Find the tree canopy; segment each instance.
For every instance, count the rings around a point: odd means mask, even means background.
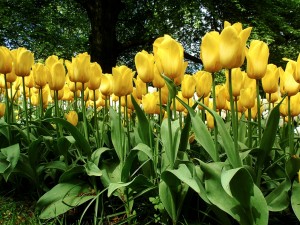
[[[0,44],[13,48],[23,46],[33,51],[37,59],[44,59],[48,56],[54,54],[67,59],[80,52],[88,51],[91,55],[93,61],[99,62],[105,72],[110,72],[112,66],[118,63],[125,63],[133,67],[133,59],[135,54],[143,49],[152,51],[152,43],[156,38],[165,34],[169,34],[183,44],[186,52],[184,57],[191,62],[187,72],[192,72],[200,67],[199,50],[202,36],[207,32],[213,30],[222,31],[223,21],[236,22],[241,22],[244,27],[250,26],[254,27],[250,39],[259,39],[268,43],[270,50],[270,63],[283,66],[282,57],[295,59],[299,53],[300,29],[300,3],[295,0],[263,0],[259,1],[235,0],[197,0],[193,1],[187,0],[178,1],[170,0],[148,0],[144,1],[124,0],[34,0],[0,0],[0,12],[1,16],[0,31]]]

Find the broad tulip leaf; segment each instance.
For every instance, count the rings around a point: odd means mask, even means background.
[[[300,221],[300,184],[295,180],[293,184],[292,189],[291,202],[292,208],[295,214],[299,221]]]
[[[111,183],[109,184],[108,189],[108,197],[110,197],[117,189],[121,189],[125,187],[130,188],[134,191],[138,191],[138,192],[142,190],[150,187],[153,186],[152,182],[146,177],[142,175],[137,175],[139,176],[134,177],[134,179],[129,182],[123,183],[125,182]]]
[[[177,156],[180,140],[180,136],[181,132],[180,127],[179,120],[171,121],[171,131],[168,125],[168,120],[163,120],[162,124],[161,125],[161,138],[166,155],[171,165],[174,165]],[[171,133],[171,137],[170,136]]]
[[[190,187],[196,192],[199,194],[200,194],[200,190],[199,183],[197,176],[193,176],[195,175],[195,171],[193,172],[190,171],[188,167],[184,164],[180,164],[178,167],[178,169],[174,169],[172,170],[170,169],[163,172],[162,175],[161,174],[163,180],[166,180],[166,176],[170,176],[170,174],[170,173],[172,174],[171,176],[175,176],[178,179],[185,183]]]
[[[277,212],[285,210],[289,205],[290,201],[289,192],[291,188],[291,183],[289,179],[286,179],[278,185],[272,192],[268,194],[265,198],[267,202],[269,211]]]
[[[191,117],[192,125],[192,130],[194,131],[195,137],[198,143],[202,145],[202,146],[214,161],[218,161],[218,153],[216,150],[214,142],[210,133],[207,128],[207,127],[199,116],[195,113],[194,109],[189,106],[183,101],[179,98],[176,99],[183,105],[188,111]]]
[[[79,177],[85,173],[85,167],[82,165],[77,165],[67,170],[61,175],[59,179],[59,183],[65,183],[72,182],[74,180],[78,179],[78,177]]]
[[[164,207],[173,221],[175,221],[177,220],[177,216],[176,203],[175,196],[173,195],[171,190],[169,186],[163,181],[162,180],[159,184],[159,196],[162,203]]]
[[[198,102],[201,106],[205,108],[208,112],[212,114],[217,124],[218,130],[220,136],[222,141],[223,147],[230,163],[233,167],[233,168],[237,168],[241,166],[242,164],[242,162],[238,152],[237,153],[234,146],[234,142],[229,131],[226,126],[226,125],[220,115],[208,107],[204,104],[200,102]]]
[[[206,190],[207,194],[207,197],[211,203],[231,216],[237,221],[241,224],[250,224],[248,220],[248,216],[247,214],[241,205],[238,200],[229,195],[222,187],[221,180],[221,172],[224,167],[228,165],[222,162],[218,162],[206,164],[203,161],[200,165],[204,173],[205,185]]]
[[[42,154],[43,148],[41,148],[41,144],[42,144],[43,139],[41,136],[36,140],[31,142],[28,149],[28,156],[30,164],[34,169],[38,164],[38,162]]]
[[[89,161],[84,165],[87,175],[90,176],[102,176],[102,171],[99,169],[97,165],[90,161]]]
[[[117,155],[120,161],[123,162],[126,155],[127,149],[126,151],[125,145],[126,141],[124,128],[123,127],[120,123],[120,115],[112,108],[110,108],[109,113],[110,111],[111,123],[111,136],[113,145]]]
[[[144,144],[149,145],[151,141],[153,144],[153,135],[150,128],[150,124],[145,114],[138,104],[137,103],[134,97],[131,94],[131,97],[132,103],[135,109],[136,114],[138,119],[137,130],[140,138]]]
[[[294,157],[290,157],[287,161],[285,165],[285,169],[286,173],[290,179],[293,179],[294,177],[300,169],[300,158]]]
[[[100,168],[102,172],[102,176],[100,178],[104,187],[108,187],[110,184],[111,183],[116,183],[121,181],[121,169],[120,163],[112,160],[107,161],[109,162],[102,162]]]
[[[71,209],[80,205],[94,198],[94,193],[92,193],[89,185],[85,183],[81,183],[78,181],[73,181],[73,183],[60,183],[55,186],[49,191],[44,194],[37,202],[36,209],[40,212],[39,219],[48,219],[56,217],[66,212]]]
[[[89,144],[85,137],[79,131],[79,130],[70,123],[67,121],[61,118],[50,118],[43,120],[45,121],[52,122],[60,124],[71,133],[80,149],[83,153],[87,154],[88,157],[90,157],[91,153],[90,145]]]
[[[105,147],[101,147],[103,148],[99,148],[94,151],[93,152],[91,156],[91,162],[92,162],[96,165],[98,166],[100,161],[101,156],[104,152],[109,151],[110,151],[110,149]]]
[[[14,170],[18,162],[20,155],[20,149],[19,144],[15,144],[1,149],[0,162],[0,174],[3,174],[3,176],[6,182],[7,182],[10,175]]]

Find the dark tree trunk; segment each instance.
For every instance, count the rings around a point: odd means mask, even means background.
[[[91,60],[100,64],[104,73],[111,73],[112,69],[116,64],[117,59],[119,52],[119,45],[116,38],[116,26],[119,14],[122,8],[121,0],[77,0],[86,10],[91,23],[90,46],[90,50]]]

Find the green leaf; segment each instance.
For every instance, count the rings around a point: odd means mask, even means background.
[[[177,90],[175,85],[173,81],[174,80],[172,80],[168,77],[164,75],[162,75],[163,79],[164,79],[168,89],[169,93],[168,95],[170,96],[167,96],[171,99],[175,98],[176,96]]]
[[[207,127],[203,122],[201,118],[197,115],[193,108],[192,108],[179,98],[176,99],[188,110],[190,117],[191,115],[192,127],[193,132],[194,130],[195,138],[200,145],[201,145],[214,161],[218,161],[218,153],[216,150],[214,142],[210,133],[207,128]]]
[[[39,219],[48,219],[56,217],[68,211],[69,210],[82,204],[89,200],[94,198],[94,194],[91,192],[91,188],[86,183],[82,183],[77,181],[72,182],[74,183],[60,183],[55,186],[49,191],[44,194],[37,202],[36,209],[40,212]]]
[[[268,194],[265,198],[267,202],[269,211],[277,212],[285,210],[289,205],[290,200],[289,196],[289,192],[291,188],[291,183],[289,179],[286,179],[278,185],[272,192]]]
[[[146,177],[142,175],[139,175],[135,177],[134,178],[132,181],[124,183],[125,182],[111,183],[109,184],[108,189],[108,197],[110,197],[117,189],[121,189],[125,187],[131,188],[131,189],[135,191],[139,191],[149,187],[153,186],[152,182]]]
[[[169,169],[163,172],[161,176],[163,180],[166,180],[166,176],[170,176],[170,173],[172,174],[171,176],[174,176],[178,179],[185,183],[190,187],[196,192],[200,195],[200,191],[199,182],[197,182],[198,179],[195,175],[194,177],[195,171],[191,172],[188,167],[184,164],[180,164],[178,167],[178,169],[172,169],[174,170]]]
[[[120,122],[119,124],[120,119],[120,115],[112,108],[110,108],[109,113],[110,111],[111,125],[111,137],[114,148],[118,157],[121,162],[124,160],[126,153],[126,149],[124,148],[125,144],[125,132],[123,126],[120,126]]]
[[[102,154],[103,153],[107,151],[110,151],[110,149],[105,147],[101,147],[103,148],[99,148],[94,151],[93,152],[91,156],[91,162],[92,162],[96,165],[98,166],[99,164],[100,159]]]
[[[28,149],[28,156],[30,164],[33,168],[37,167],[38,163],[38,161],[42,155],[42,152],[40,151],[44,150],[41,146],[43,139],[41,136],[36,140],[31,142]]]
[[[55,169],[63,171],[66,171],[67,170],[67,166],[65,162],[59,161],[51,161],[45,164],[44,165],[44,169]]]
[[[171,131],[169,130],[168,121],[169,120],[163,120],[162,124],[161,125],[161,138],[165,152],[169,161],[171,165],[174,165],[176,160],[177,155],[180,141],[180,137],[181,131],[180,127],[179,120],[171,121]],[[171,132],[171,134],[172,142],[170,143],[169,133]]]
[[[295,214],[299,221],[300,221],[300,184],[295,180],[292,186],[291,202],[292,208]]]
[[[19,144],[15,144],[8,147],[4,148],[1,149],[2,156],[0,156],[0,172],[3,176],[6,182],[7,182],[10,175],[14,170],[18,162],[20,155],[20,149]]]
[[[70,132],[76,141],[76,143],[79,147],[82,152],[83,153],[87,154],[88,157],[90,157],[91,153],[90,145],[89,144],[85,137],[79,131],[79,130],[70,123],[67,121],[61,118],[50,118],[43,120],[45,121],[52,122],[60,124],[66,129]]]
[[[150,124],[145,114],[138,104],[137,103],[132,95],[131,94],[131,98],[138,120],[137,128],[138,134],[143,143],[149,146],[151,141],[152,144],[153,142],[153,133],[152,133],[150,128]]]
[[[159,184],[159,195],[161,202],[162,202],[164,207],[173,221],[175,221],[177,220],[177,216],[176,203],[175,197],[172,192],[169,186],[162,180]]]
[[[86,172],[88,176],[102,176],[102,172],[98,167],[97,165],[90,161],[89,161],[85,164],[84,168],[85,167]]]
[[[85,167],[81,165],[77,165],[73,167],[72,167],[64,172],[60,177],[59,179],[59,183],[67,183],[72,182],[72,181],[77,179],[82,175],[85,173]]]

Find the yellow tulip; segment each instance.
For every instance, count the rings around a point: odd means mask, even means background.
[[[144,50],[141,50],[143,51],[137,53],[135,57],[135,63],[137,72],[142,81],[146,83],[151,82],[154,78],[154,58],[153,54],[150,54]]]
[[[160,113],[159,98],[158,92],[154,92],[152,93],[148,93],[142,97],[142,106],[145,112],[145,113],[150,114],[158,114]]]
[[[269,103],[274,103],[278,101],[279,97],[279,92],[277,91],[278,92],[270,93],[266,93],[266,98]]]
[[[113,88],[114,84],[113,77],[111,74],[103,74],[102,77],[101,81],[100,88],[101,93],[105,96],[111,96],[109,95],[113,94]]]
[[[251,41],[250,46],[248,51],[246,51],[247,65],[247,74],[250,78],[255,79],[260,79],[264,77],[267,70],[268,61],[269,55],[269,49],[266,43],[263,42],[258,40],[255,40]]]
[[[5,114],[6,104],[4,103],[0,103],[0,118],[4,116]]]
[[[56,62],[60,62],[63,63],[63,59],[59,59],[58,56],[54,55],[49,56],[46,60],[45,63],[45,65],[50,69]]]
[[[274,93],[278,91],[279,72],[279,70],[276,65],[272,64],[268,64],[266,73],[265,75],[262,79],[262,86],[265,93]]]
[[[47,83],[47,77],[50,76],[50,72],[48,68],[44,64],[40,63],[37,63],[33,65],[32,69],[33,75],[35,86],[37,86],[39,88],[43,88]]]
[[[169,95],[169,91],[167,85],[165,85],[165,86],[161,88],[161,100],[162,104],[167,104]]]
[[[114,84],[113,88],[113,92],[115,95],[120,97],[123,96],[131,94],[133,90],[133,77],[135,73],[131,69],[124,65],[122,66],[113,67],[112,71],[113,75],[113,80]]]
[[[70,89],[68,85],[69,84],[65,84],[63,90],[64,90],[62,100],[66,101],[70,101],[73,100],[74,96],[74,94]]]
[[[243,75],[242,74],[243,78],[243,83],[242,88],[252,88],[252,90],[256,90],[256,80],[248,77],[246,72],[242,71]],[[256,94],[255,95],[256,97]]]
[[[232,25],[228,22],[226,20],[224,24],[224,28],[222,31],[220,35],[220,62],[223,68],[227,68],[228,69],[240,67],[244,62],[245,56],[246,44],[247,40],[250,35],[252,29],[253,28],[249,27],[243,30],[242,28],[242,24],[240,23],[236,23]]]
[[[171,37],[168,35],[164,35],[164,37],[157,38],[154,43],[153,46],[154,55],[156,64],[159,72],[172,79],[174,79],[183,75],[187,67],[187,62],[184,62],[184,50],[181,44],[176,41]]]
[[[216,109],[220,110],[225,109],[226,105],[226,96],[225,94],[226,90],[225,85],[216,85]]]
[[[281,103],[279,107],[280,115],[283,117],[287,117],[288,115],[288,98],[285,98]],[[281,101],[281,97],[279,100]]]
[[[205,70],[209,72],[216,72],[220,70],[221,70],[222,66],[220,62],[220,35],[217,31],[214,31],[207,33],[203,36],[200,48],[200,57],[202,60],[203,65]]]
[[[90,77],[90,63],[91,58],[89,54],[85,52],[85,53],[78,54],[75,58],[72,58],[73,70],[74,82],[85,83],[89,81]]]
[[[31,95],[31,104],[34,106],[38,106],[39,104],[39,98],[38,94],[35,94]]]
[[[247,109],[252,109],[250,108],[254,107],[256,98],[256,90],[251,88],[244,88],[246,89],[241,89],[240,94],[240,96],[239,100],[242,106],[246,108]]]
[[[48,80],[49,88],[52,90],[59,90],[63,89],[65,82],[65,75],[66,73],[64,65],[59,61],[55,62],[50,69],[50,77],[49,75]]]
[[[244,82],[244,79],[245,73],[242,72],[240,68],[235,68],[231,70],[231,74],[232,88],[232,94],[235,99],[239,97],[237,96],[240,96],[240,91],[243,86]],[[227,72],[226,75],[226,87],[227,87],[226,91],[227,96],[227,100],[229,100],[229,76]]]
[[[32,70],[30,74],[30,75],[26,77],[25,78],[25,86],[29,88],[33,88],[34,86],[34,80]]]
[[[9,83],[15,82],[17,78],[17,75],[15,74],[15,70],[13,65],[11,72],[7,73],[6,76],[6,81]]]
[[[158,70],[156,64],[154,67],[154,78],[152,82],[153,86],[157,88],[161,88],[165,85],[165,81]]]
[[[147,92],[147,87],[146,83],[142,81],[139,75],[138,75],[136,79],[133,79],[135,84],[136,90],[136,94],[138,99],[142,99],[142,96],[146,94]]]
[[[12,70],[12,65],[13,59],[11,55],[10,50],[4,46],[0,46],[0,73],[5,74],[10,73]]]
[[[286,68],[283,74],[281,74],[280,81],[281,85],[282,85],[280,90],[282,95],[287,94],[288,96],[292,96],[297,94],[299,90],[299,85],[295,80],[293,75],[295,70],[295,68],[294,64],[290,61],[288,62],[287,63]]]
[[[94,90],[89,90],[89,95],[88,93],[89,99],[89,100],[94,101],[94,100],[97,101],[100,95],[100,90],[98,89]]]
[[[210,93],[209,95],[200,101],[203,103],[205,104],[203,105],[209,106]],[[198,105],[198,109],[201,110],[205,110],[203,109],[205,108],[200,105]]]
[[[194,77],[190,75],[186,74],[185,76],[184,74],[183,80],[181,84],[182,97],[183,96],[185,98],[192,98],[194,96],[196,84],[196,80],[195,77]]]
[[[300,83],[300,54],[299,54],[297,59],[295,72],[294,73],[294,78],[296,81],[296,82]]]
[[[99,89],[101,82],[102,73],[102,69],[98,63],[95,62],[90,64],[90,78],[88,83],[88,87],[90,90],[94,90]]]
[[[72,124],[74,126],[76,126],[78,123],[78,113],[77,115],[76,111],[71,111],[67,114],[65,114],[65,116],[68,122]]]
[[[198,71],[194,76],[196,80],[196,92],[198,97],[206,97],[210,94],[211,90],[212,82],[212,77],[211,73],[210,73],[206,71]]]
[[[295,117],[299,115],[300,113],[300,92],[299,92],[295,95],[290,97],[290,105],[291,110],[290,112],[292,117]]]
[[[72,62],[68,60],[65,60],[65,64],[67,69],[67,74],[69,78],[69,79],[71,82],[75,82],[74,79],[74,71]]]
[[[10,51],[12,52],[14,65],[16,75],[22,77],[29,76],[30,74],[31,69],[34,63],[34,54],[25,48],[21,47],[17,49]]]
[[[175,103],[176,111],[181,112],[182,112],[186,109],[185,108],[177,99],[176,97]],[[188,99],[187,99],[182,96],[182,92],[180,91],[178,91],[177,96],[179,98],[187,104],[188,104]],[[172,110],[174,106],[173,107],[174,103],[172,103],[171,108]]]

